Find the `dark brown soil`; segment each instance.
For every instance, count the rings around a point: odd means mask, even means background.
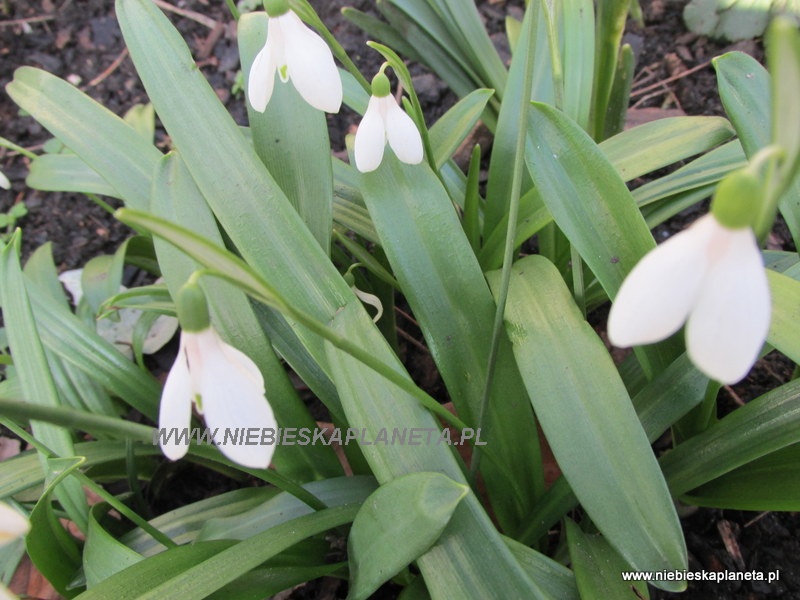
[[[110,0],[13,0],[0,3],[0,85],[6,86],[17,66],[33,65],[70,80],[95,99],[118,114],[147,99],[124,48]],[[800,598],[800,572],[798,568],[800,519],[796,514],[767,514],[762,516],[738,511],[699,510],[683,521],[693,569],[781,571],[780,583],[771,586],[755,583],[693,583],[685,595],[654,593],[653,598],[715,599]],[[637,108],[677,110],[689,115],[723,114],[710,59],[730,48],[686,32],[681,18],[682,0],[644,0],[645,28],[631,24],[626,38],[638,55],[632,103]],[[23,254],[51,241],[59,269],[77,268],[98,254],[111,253],[130,232],[81,194],[45,193],[26,188],[27,158],[0,148],[0,169],[12,180],[12,191],[0,190],[0,213],[23,201],[30,213],[19,222],[23,230]],[[170,15],[185,37],[202,70],[238,123],[246,123],[243,96],[231,94],[238,66],[234,26],[223,1],[175,0],[173,4],[211,19],[208,26],[175,13]],[[311,0],[314,6],[368,78],[380,65],[379,55],[365,46],[366,37],[339,15],[340,7],[351,4],[364,11],[373,11],[369,0]],[[5,93],[0,93],[0,135],[36,152],[51,136],[30,118],[21,115]],[[788,378],[792,365],[779,358],[770,360],[744,383],[728,392],[732,408],[737,396],[748,399]],[[445,87],[418,67],[412,68],[431,122],[454,100]],[[501,22],[508,11],[520,16],[522,1],[489,0],[480,6],[497,46],[505,45]],[[343,598],[347,587],[333,579],[295,591],[293,598]],[[342,150],[344,137],[357,120],[353,113],[344,108],[341,115],[330,118],[331,139],[335,150]],[[737,564],[730,547],[723,544],[722,529],[735,541],[744,562]],[[762,59],[760,42],[745,42],[735,47]],[[214,487],[206,480],[192,495],[213,494]],[[418,381],[426,380],[432,367],[426,366],[415,376]],[[166,148],[165,133],[157,131],[157,144]],[[183,482],[193,478],[177,471],[171,475]],[[424,355],[417,363],[431,365]],[[386,598],[397,593],[387,589]]]

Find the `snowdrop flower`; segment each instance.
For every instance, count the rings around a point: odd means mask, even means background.
[[[10,506],[4,502],[0,502],[0,546],[5,545],[27,534],[30,528],[27,518],[15,510]]]
[[[10,181],[4,173],[0,172],[0,188],[6,189],[6,190],[10,189],[11,185]]]
[[[686,230],[672,237],[645,256],[625,279],[613,303],[608,323],[609,340],[618,347],[652,343],[673,335],[686,320],[686,346],[690,358],[701,372],[724,384],[736,383],[745,377],[757,359],[769,330],[771,307],[770,292],[760,250],[751,226],[753,210],[758,208],[758,182],[743,170],[725,179],[718,187],[711,213],[701,218]]]
[[[225,430],[233,431],[244,428],[275,429],[277,425],[270,407],[265,397],[264,380],[259,370],[252,360],[240,351],[224,342],[210,323],[206,300],[198,285],[190,280],[181,290],[176,301],[180,321],[183,327],[177,358],[168,375],[162,394],[158,426],[168,432],[175,428],[179,431],[190,427],[192,402],[205,418],[206,424],[212,433],[217,430],[213,438],[224,455],[236,463],[253,468],[267,468],[275,449],[274,445],[246,445],[240,437],[237,444],[225,439]],[[174,435],[166,439],[162,434],[160,442],[162,450],[169,459],[177,460],[188,452],[188,439],[177,440]]]
[[[423,147],[420,134],[414,122],[400,107],[390,93],[390,82],[381,70],[372,81],[372,94],[366,111],[355,136],[354,156],[357,169],[364,173],[374,171],[381,163],[387,141],[399,160],[408,164],[419,164],[423,159]]]
[[[252,107],[259,112],[264,112],[273,92],[276,70],[282,82],[286,83],[290,79],[303,99],[314,108],[331,113],[337,113],[341,107],[343,92],[341,79],[330,49],[321,37],[306,26],[288,6],[287,0],[265,0],[265,7],[269,16],[267,41],[255,58],[250,71],[247,94]]]
[[[30,524],[28,519],[4,502],[0,502],[0,546],[4,546],[27,534],[30,529]],[[0,600],[15,600],[17,597],[8,590],[5,586],[0,583]]]

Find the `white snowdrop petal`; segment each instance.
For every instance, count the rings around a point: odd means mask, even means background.
[[[381,113],[381,98],[371,96],[368,107],[355,135],[354,150],[354,156],[357,169],[363,173],[374,171],[381,163],[386,142],[386,132],[383,117]]]
[[[706,248],[713,231],[702,218],[688,229],[673,236],[646,255],[627,276],[614,300],[608,320],[608,336],[613,345],[623,347],[657,342],[678,331],[686,319],[698,295],[708,263]]]
[[[396,155],[402,162],[409,164],[419,164],[423,159],[423,147],[420,133],[411,117],[392,99],[386,106],[386,131],[389,144]]]
[[[174,427],[180,431],[190,426],[193,389],[185,351],[187,333],[183,333],[178,354],[175,362],[169,373],[162,392],[159,414],[159,428],[165,429],[168,434]],[[172,435],[166,444],[162,436],[160,443],[163,453],[171,460],[177,460],[185,456],[188,450],[188,443],[176,444],[176,436]]]
[[[11,185],[10,181],[4,173],[0,172],[0,188],[6,189],[10,189]]]
[[[341,79],[330,48],[321,37],[305,25],[293,12],[290,11],[280,17],[285,43],[285,54],[290,78],[296,89],[308,104],[319,110],[331,113],[338,113],[342,104],[343,92]]]
[[[0,545],[6,544],[26,535],[30,528],[29,521],[21,514],[4,502],[0,502]]]
[[[248,79],[248,88],[247,95],[253,109],[259,112],[264,112],[273,92],[274,86],[276,66],[273,48],[268,37],[267,42],[260,52],[257,54],[251,67]]]
[[[730,231],[719,226],[723,232],[717,238],[714,249],[716,260],[710,268],[696,305],[689,318],[686,331],[687,352],[697,368],[710,377],[725,384],[736,383],[745,377],[756,361],[769,331],[771,308],[770,292],[761,254],[754,235],[750,229]]]
[[[261,444],[261,430],[267,428],[275,430],[277,426],[273,413],[264,395],[263,377],[254,377],[255,365],[246,355],[231,347],[220,344],[215,348],[207,347],[204,356],[204,371],[199,374],[200,380],[199,390],[202,398],[206,426],[212,430],[219,429],[216,439],[223,454],[236,463],[253,468],[268,468],[276,445]],[[258,429],[258,444],[253,444],[225,442],[224,433],[226,429],[231,431],[254,428]]]

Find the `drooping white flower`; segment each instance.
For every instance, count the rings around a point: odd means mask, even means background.
[[[4,173],[0,172],[0,188],[6,189],[6,190],[10,189],[11,185],[10,181]]]
[[[421,136],[414,122],[402,109],[390,94],[389,79],[380,71],[373,80],[372,85],[373,92],[366,111],[355,136],[354,154],[357,170],[366,173],[377,169],[382,160],[387,141],[398,159],[407,164],[419,164],[423,159],[423,148]]]
[[[720,223],[714,214],[707,214],[684,231],[672,237],[645,256],[635,267],[624,281],[613,303],[608,323],[608,336],[613,345],[622,347],[656,342],[673,334],[686,322],[686,345],[689,356],[699,370],[711,378],[726,384],[734,383],[744,378],[757,359],[769,330],[771,307],[769,287],[758,243],[750,226],[731,228]]]
[[[276,72],[284,84],[290,80],[306,102],[316,109],[336,114],[341,106],[343,95],[342,82],[329,47],[321,37],[304,24],[300,18],[289,8],[285,0],[274,0],[265,3],[269,16],[267,41],[255,58],[250,70],[247,95],[252,106],[257,112],[264,112],[273,92]]]
[[[0,502],[0,546],[6,545],[26,535],[30,529],[30,524],[28,519],[4,502]],[[0,600],[16,600],[17,596],[12,593],[0,582]]]
[[[30,528],[30,524],[28,519],[4,502],[0,502],[0,546],[5,545],[27,534]]]
[[[231,460],[244,466],[254,468],[268,468],[275,449],[274,444],[263,444],[259,434],[265,429],[275,429],[277,425],[270,406],[266,400],[263,376],[252,360],[244,353],[224,342],[209,323],[207,309],[202,292],[189,288],[187,283],[176,302],[180,319],[183,326],[178,354],[163,389],[159,417],[159,427],[168,433],[176,429],[180,432],[190,427],[192,403],[205,418],[205,422],[221,452]],[[188,451],[189,439],[162,435],[159,443],[165,455],[172,460],[182,458]],[[234,432],[254,428],[260,433],[248,443]],[[232,437],[225,438],[226,430]]]

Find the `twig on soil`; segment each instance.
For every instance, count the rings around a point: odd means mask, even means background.
[[[425,346],[408,333],[402,329],[396,326],[396,330],[399,335],[414,346],[419,350],[427,354],[430,354],[430,350]]]
[[[37,22],[41,22],[50,21],[55,19],[55,15],[41,15],[43,16],[38,16],[9,20],[0,21],[0,27],[7,26],[12,26],[23,25]]]
[[[666,84],[671,83],[705,68],[711,65],[711,61],[709,60],[684,71],[643,88],[631,92],[630,97],[632,98],[637,97],[651,91],[664,87],[666,91]]]
[[[766,511],[759,514],[755,517],[743,525],[743,528],[747,528],[759,521],[772,512],[770,511]]]
[[[202,24],[210,29],[214,29],[218,23],[216,20],[194,11],[179,8],[163,0],[154,0],[154,3],[161,8]]]
[[[745,401],[733,390],[731,386],[725,384],[724,388],[729,394],[734,402],[736,404],[740,406],[745,406]]]
[[[87,87],[93,87],[99,84],[114,72],[120,65],[128,55],[128,50],[126,46],[122,51],[104,71],[90,81]]]

